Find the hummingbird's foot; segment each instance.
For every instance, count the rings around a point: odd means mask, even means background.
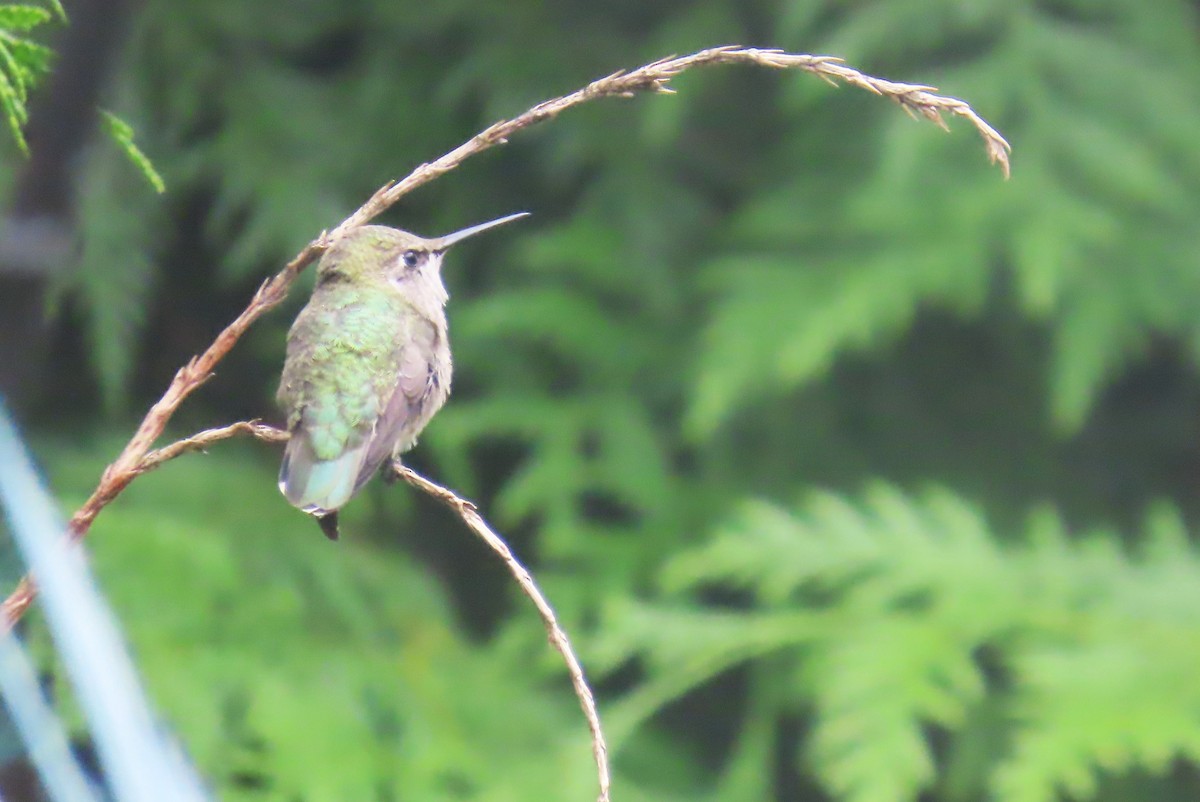
[[[381,477],[386,484],[390,486],[395,484],[400,479],[399,469],[401,465],[399,458],[395,458],[384,462],[380,469]]]
[[[336,510],[320,514],[314,514],[314,517],[326,537],[332,541],[338,541],[340,534],[338,526],[338,514]]]

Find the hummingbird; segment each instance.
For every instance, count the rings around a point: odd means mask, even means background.
[[[279,489],[291,504],[315,517],[328,538],[338,539],[337,513],[387,460],[407,452],[450,394],[452,365],[445,306],[449,297],[440,274],[444,253],[455,243],[529,214],[523,211],[429,240],[399,229],[375,225],[359,226],[338,239],[320,259],[313,294],[290,328],[277,401],[286,414],[289,438],[279,474]]]

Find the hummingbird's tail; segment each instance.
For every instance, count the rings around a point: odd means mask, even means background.
[[[360,446],[348,449],[336,458],[329,460],[318,460],[303,432],[295,432],[286,447],[279,476],[279,488],[290,503],[303,511],[320,516],[335,512],[349,500],[357,488],[358,480],[369,441],[364,441]]]

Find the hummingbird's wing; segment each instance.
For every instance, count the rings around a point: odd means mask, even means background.
[[[298,317],[289,334],[287,358],[277,398],[288,416],[289,441],[280,471],[280,489],[291,504],[315,514],[336,510],[346,503],[361,484],[360,474],[374,472],[379,463],[366,467],[367,456],[396,386],[396,364],[402,358],[412,317],[411,308],[394,293],[333,285],[319,290]]]
[[[377,422],[362,462],[353,493],[360,489],[390,456],[410,449],[425,426],[445,401],[449,393],[450,373],[450,352],[434,322],[421,317],[411,317],[395,363],[396,383],[386,408]]]

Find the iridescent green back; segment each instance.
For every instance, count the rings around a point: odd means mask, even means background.
[[[302,424],[316,458],[332,461],[349,448],[358,447],[369,434],[395,391],[401,350],[409,338],[408,330],[415,314],[406,301],[387,284],[352,284],[332,281],[317,289],[312,301],[297,318],[289,335],[287,357],[278,394],[279,402],[288,415],[288,429],[294,431]]]

